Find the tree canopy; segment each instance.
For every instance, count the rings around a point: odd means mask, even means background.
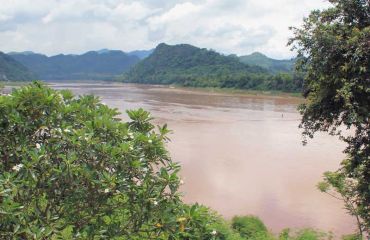
[[[14,91],[9,95],[0,95],[0,239],[200,239],[241,239],[217,214],[205,207],[198,205],[186,205],[181,200],[179,191],[180,179],[178,175],[179,165],[173,162],[168,155],[165,145],[169,131],[165,125],[155,130],[155,126],[150,123],[151,118],[149,113],[141,109],[127,112],[131,120],[127,122],[120,121],[117,110],[102,104],[98,98],[90,95],[75,97],[68,91],[56,91],[37,82]]]
[[[305,19],[302,28],[292,28],[295,36],[288,42],[299,54],[298,69],[306,74],[304,81],[304,95],[308,101],[299,108],[303,116],[301,125],[305,137],[312,137],[316,131],[326,131],[334,135],[339,135],[341,139],[347,143],[346,151],[347,159],[343,161],[342,167],[339,171],[355,183],[357,212],[363,219],[368,231],[370,224],[370,124],[369,120],[370,114],[370,41],[370,4],[368,0],[330,0],[332,7],[322,11],[314,11]],[[343,131],[345,127],[349,131]]]

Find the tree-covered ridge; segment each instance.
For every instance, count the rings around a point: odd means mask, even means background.
[[[1,52],[0,53],[0,81],[27,81],[34,80],[36,79],[36,75],[29,70],[25,66],[18,62],[8,55]]]
[[[191,45],[185,44],[173,45],[173,46],[162,43],[157,46],[152,54],[137,64],[126,74],[121,79],[126,82],[144,83],[153,84],[177,84],[185,86],[204,87],[232,88],[266,90],[299,91],[302,85],[302,81],[291,73],[274,75],[269,74],[268,70],[258,66],[252,66],[244,64],[236,56],[226,56],[211,50],[198,48]]]
[[[292,72],[295,63],[295,59],[285,60],[278,60],[270,58],[263,54],[258,52],[257,52],[252,53],[252,54],[239,57],[240,61],[246,64],[253,66],[259,66],[269,70],[271,73],[286,72]]]
[[[202,49],[186,44],[182,44],[171,46],[161,42],[156,48],[154,52],[146,59],[135,66],[129,73],[131,78],[136,78],[140,81],[143,81],[151,75],[164,75],[170,72],[177,73],[175,72],[181,73],[207,76],[208,75],[215,75],[226,72],[231,73],[237,71],[263,72],[263,70],[259,68],[251,68],[239,62],[237,58],[224,56],[212,50]]]
[[[29,53],[28,54],[20,53],[12,53],[11,56],[39,75],[41,80],[112,80],[117,75],[121,74],[126,71],[140,60],[136,55],[130,55],[118,50],[108,50],[99,52],[91,51],[81,55],[67,55],[61,54],[49,57],[45,55]]]

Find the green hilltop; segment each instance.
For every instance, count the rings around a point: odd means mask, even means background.
[[[302,80],[296,76],[291,72],[276,74],[261,66],[249,65],[242,62],[239,58],[234,55],[225,56],[212,50],[196,47],[188,44],[168,45],[162,42],[154,50],[152,54],[138,63],[119,79],[125,82],[153,84],[175,84],[185,86],[202,87],[230,88],[264,90],[295,91],[300,91],[302,87]]]
[[[4,53],[0,52],[0,81],[27,81],[34,80],[37,78],[35,74],[25,67],[25,66],[18,62],[8,55]]]
[[[284,72],[289,72],[293,71],[293,68],[295,63],[295,59],[285,60],[278,60],[270,58],[263,54],[258,52],[257,52],[252,53],[252,54],[239,57],[240,61],[246,64],[253,66],[259,66],[264,68],[268,70],[273,73]]]

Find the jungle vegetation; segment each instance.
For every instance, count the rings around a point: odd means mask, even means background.
[[[183,86],[198,87],[230,88],[260,90],[272,90],[290,92],[299,92],[302,88],[303,80],[300,74],[296,74],[291,71],[284,72],[284,71],[273,74],[267,69],[257,65],[251,65],[243,64],[238,57],[232,55],[225,56],[212,50],[198,48],[188,44],[170,45],[162,43],[157,46],[152,54],[135,65],[128,72],[118,79],[125,82],[152,84],[175,84]]]
[[[366,0],[330,0],[332,7],[322,11],[314,11],[305,19],[302,28],[292,28],[295,36],[288,43],[299,52],[298,70],[306,73],[304,79],[304,96],[307,100],[299,109],[302,115],[301,126],[306,143],[308,138],[312,138],[316,132],[321,131],[336,135],[347,145],[343,152],[347,155],[337,172],[325,172],[324,181],[319,184],[319,189],[337,198],[342,199],[348,212],[356,218],[358,227],[358,233],[360,237],[369,237],[370,225],[370,43],[370,2]]]

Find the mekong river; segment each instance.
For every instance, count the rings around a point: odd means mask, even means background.
[[[251,214],[259,216],[275,234],[285,227],[312,227],[334,232],[336,236],[355,231],[355,221],[345,213],[342,203],[318,191],[315,186],[321,179],[323,172],[337,169],[344,156],[342,152],[344,145],[335,138],[326,134],[319,134],[304,147],[301,142],[301,131],[298,127],[300,116],[296,109],[301,100],[296,98],[286,97],[259,96],[242,94],[214,93],[208,91],[171,88],[157,86],[110,83],[63,83],[57,82],[50,85],[57,89],[70,89],[77,95],[92,94],[100,96],[103,102],[112,107],[118,108],[122,113],[122,118],[128,120],[124,110],[142,107],[151,112],[157,124],[167,123],[174,133],[170,135],[171,141],[168,145],[173,160],[182,164],[181,175],[185,182],[181,190],[184,194],[184,201],[190,203],[198,202],[216,210],[228,219],[235,215],[244,215]]]

